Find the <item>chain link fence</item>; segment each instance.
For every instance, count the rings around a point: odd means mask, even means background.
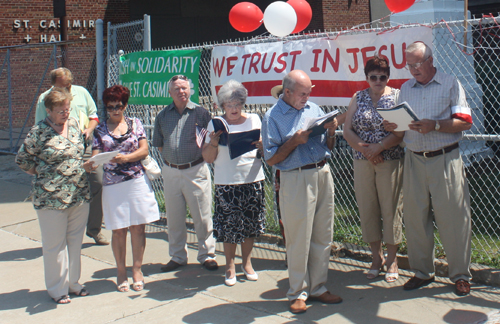
[[[500,116],[496,109],[500,103],[500,93],[497,83],[500,79],[499,43],[500,39],[500,26],[494,18],[470,19],[464,28],[464,21],[446,22],[425,25],[433,29],[434,62],[438,69],[458,77],[465,89],[468,100],[473,112],[474,125],[461,142],[460,147],[466,167],[471,191],[473,231],[473,262],[484,264],[499,268],[498,251],[500,244],[499,214],[500,187],[499,164],[500,147],[498,143],[500,128]],[[352,150],[342,136],[342,126],[337,132],[337,140],[330,163],[336,186],[335,197],[335,229],[334,240],[342,243],[349,242],[362,247],[367,245],[362,241],[357,205],[354,195],[352,159]],[[214,116],[223,113],[214,106],[210,85],[210,62],[212,48],[217,45],[244,45],[280,41],[274,37],[260,37],[221,44],[188,45],[176,47],[163,48],[157,50],[200,49],[202,53],[200,69],[200,104],[207,108]],[[116,44],[109,44],[108,85],[116,84],[118,79],[118,53],[120,49],[126,52],[141,51],[143,46],[134,37],[141,27],[141,23],[129,23],[116,28]],[[274,186],[274,171],[266,166],[266,199],[268,214],[268,233],[278,233]],[[129,107],[128,114],[139,118],[144,122],[150,140],[155,116],[165,107],[161,106],[143,106],[137,105]],[[285,41],[313,38],[336,37],[340,32],[330,32],[304,35],[294,35],[280,40]],[[417,26],[398,26],[382,29],[357,29],[341,32],[343,34],[387,32],[394,28],[412,28]],[[245,110],[263,116],[270,105],[246,105]],[[155,180],[154,187],[160,204],[163,209],[163,184],[161,180]],[[436,231],[436,253],[438,257],[444,257],[444,251]],[[162,164],[159,152],[151,146],[151,154]],[[336,108],[343,112],[347,107],[323,106],[325,112]],[[400,252],[405,254],[406,248],[403,242]]]

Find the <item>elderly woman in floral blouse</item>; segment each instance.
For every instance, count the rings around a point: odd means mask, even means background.
[[[88,292],[79,282],[81,270],[81,248],[89,211],[90,191],[86,172],[83,168],[83,162],[82,157],[85,151],[83,137],[77,121],[73,118],[69,118],[71,95],[65,88],[55,88],[46,96],[44,101],[48,116],[32,127],[18,153],[16,163],[27,173],[35,176],[32,190],[33,204],[38,216],[41,232],[46,287],[49,294],[57,304],[66,304],[71,302],[69,294],[74,294],[78,296],[88,296]]]

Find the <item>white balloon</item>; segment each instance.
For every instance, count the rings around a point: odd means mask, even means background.
[[[285,2],[281,1],[277,1],[272,3],[265,9],[263,21],[265,26],[269,33],[279,37],[283,37],[288,35],[295,29],[297,22],[297,15],[293,7],[289,4]]]

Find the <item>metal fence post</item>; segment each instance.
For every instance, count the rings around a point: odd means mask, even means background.
[[[98,111],[100,112],[103,108],[102,98],[102,94],[104,90],[104,58],[103,27],[103,20],[99,18],[96,22],[96,56],[97,78],[97,101]]]
[[[7,52],[7,69],[8,91],[8,96],[9,118],[9,151],[13,153],[14,153],[13,140],[13,130],[12,109],[12,84],[11,75],[10,54],[10,49],[8,49]]]
[[[151,51],[151,37],[150,20],[150,16],[146,14],[144,16],[144,42],[143,47],[144,45],[144,51]]]

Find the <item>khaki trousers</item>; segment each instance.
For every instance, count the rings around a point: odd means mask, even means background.
[[[354,188],[360,216],[363,239],[366,243],[376,242],[383,240],[386,244],[396,245],[402,242],[402,238],[403,184],[403,159],[385,161],[375,166],[370,162],[366,160],[359,160],[355,159],[353,162],[354,166]]]
[[[90,204],[87,226],[86,232],[88,236],[93,237],[97,236],[101,231],[103,219],[102,202],[102,190],[103,172],[103,168],[101,164],[96,170],[90,173],[87,173],[90,185],[91,194],[92,200]],[[88,145],[83,158],[84,162],[88,161],[92,154],[92,141],[93,135],[88,141]]]
[[[286,249],[288,264],[289,282],[290,286],[287,296],[290,300],[301,299],[305,300],[310,296],[318,296],[327,291],[326,286],[333,231],[334,191],[333,181],[328,163],[324,167],[299,171],[280,172],[280,190],[279,194],[281,214],[286,238]]]
[[[84,232],[89,210],[89,203],[84,203],[78,206],[63,210],[36,210],[38,217],[41,231],[43,256],[46,287],[49,294],[52,298],[58,298],[71,292],[79,292],[83,287],[79,282],[81,271],[81,250]]]
[[[202,264],[209,259],[215,259],[215,239],[213,236],[212,209],[212,190],[210,173],[206,163],[201,163],[190,168],[181,170],[174,168],[165,165],[162,169],[162,173],[164,181],[164,191],[166,212],[168,229],[169,251],[172,260],[180,264],[187,264],[187,244],[186,213],[187,215],[186,202],[193,220],[198,240],[198,261]]]
[[[430,158],[417,155],[407,149],[404,168],[404,221],[405,221],[409,260],[411,268],[416,271],[415,275],[419,278],[426,279],[434,275],[434,232],[433,219],[437,225],[442,243],[446,253],[446,257],[449,267],[449,278],[454,282],[460,279],[470,280],[471,236],[471,222],[469,189],[459,150],[456,149],[448,153]],[[434,210],[434,218],[432,217],[431,206]]]

